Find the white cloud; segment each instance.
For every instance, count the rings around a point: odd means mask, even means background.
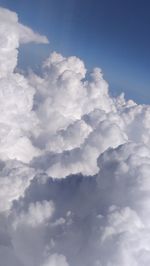
[[[24,212],[20,214],[20,216],[16,218],[16,220],[15,225],[14,223],[15,228],[21,224],[21,225],[35,227],[47,222],[51,217],[52,216],[54,211],[54,207],[53,202],[43,201],[41,202],[32,203],[29,205],[28,212]]]
[[[27,43],[32,42],[39,43],[48,44],[49,42],[46,36],[43,36],[38,33],[36,33],[31,29],[28,27],[21,24],[18,25],[19,33],[19,39],[20,43]]]
[[[61,266],[59,265],[64,266],[69,266],[67,262],[65,257],[62,255],[54,254],[52,255],[51,255],[43,265],[44,266]]]
[[[0,178],[0,213],[9,210],[12,206],[14,200],[18,200],[20,197],[24,195],[25,191],[29,186],[31,181],[34,177],[35,173],[34,169],[30,168],[27,166],[18,161],[12,161],[6,161],[5,163],[1,161]]]
[[[131,100],[126,102],[122,93],[118,98],[113,98],[109,95],[108,84],[104,79],[100,68],[95,68],[89,75],[82,60],[74,56],[67,58],[55,52],[43,63],[41,76],[31,73],[26,77],[14,71],[17,64],[17,58],[19,43],[32,41],[36,42],[47,43],[47,38],[36,33],[19,23],[17,14],[8,10],[0,8],[0,139],[0,261],[2,265],[13,266],[87,266],[91,265],[96,266],[149,266],[150,262],[150,181],[149,177],[150,169],[150,106],[138,105]]]
[[[0,26],[1,24],[0,31],[0,69],[1,69],[0,73],[0,77],[4,77],[8,74],[12,73],[17,64],[17,55],[18,53],[17,48],[19,47],[19,43],[26,43],[30,42],[43,43],[48,43],[48,39],[46,37],[34,32],[29,28],[23,25],[18,22],[18,17],[16,13],[0,7]]]

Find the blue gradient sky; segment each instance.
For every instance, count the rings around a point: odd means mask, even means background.
[[[89,69],[96,66],[101,67],[104,73],[105,78],[110,83],[111,92],[115,95],[119,92],[124,91],[127,98],[131,98],[141,103],[150,103],[150,12],[150,1],[146,0],[55,0],[0,0],[0,6],[6,7],[17,12],[21,22],[31,27],[37,31],[48,36],[50,44],[45,46],[41,45],[29,45],[21,47],[20,65],[22,66],[38,68],[42,59],[46,57],[51,51],[55,50],[67,56],[72,55],[78,56],[84,60]]]

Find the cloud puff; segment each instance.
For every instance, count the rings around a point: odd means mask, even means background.
[[[43,43],[48,43],[48,39],[46,37],[34,32],[29,28],[23,25],[18,22],[18,17],[16,13],[0,7],[0,25],[1,23],[0,32],[0,69],[1,69],[0,73],[0,77],[5,77],[8,73],[12,73],[17,64],[17,55],[18,53],[17,48],[19,47],[19,43],[26,43],[30,42]]]
[[[68,266],[68,264],[65,257],[62,255],[54,254],[52,255],[51,255],[43,265],[44,266],[60,266],[58,265],[64,266]]]
[[[29,186],[30,182],[34,176],[34,169],[32,169],[18,161],[15,161],[11,160],[5,162],[1,161],[0,166],[0,188],[1,186],[0,193],[0,212],[6,211],[10,209],[13,201],[19,199],[21,195],[22,196],[23,196],[26,189]]]
[[[82,60],[74,56],[67,58],[54,51],[43,64],[41,77],[32,72],[27,77],[16,72],[18,47],[20,42],[26,43],[30,41],[47,43],[47,38],[36,33],[19,23],[17,14],[6,9],[0,8],[0,114],[0,244],[0,260],[3,265],[20,266],[87,266],[91,265],[96,266],[150,266],[150,229],[149,225],[150,209],[150,183],[149,179],[150,165],[150,106],[138,105],[131,100],[126,101],[123,94],[114,99],[109,94],[108,85],[104,78],[101,70],[97,67],[90,73],[88,73]]]
[[[32,203],[29,205],[28,211],[26,214],[25,212],[21,213],[19,217],[17,217],[16,221],[18,222],[13,225],[16,227],[20,224],[28,225],[32,227],[35,227],[44,223],[51,217],[54,211],[54,207],[52,202],[42,201],[44,202],[40,202]]]

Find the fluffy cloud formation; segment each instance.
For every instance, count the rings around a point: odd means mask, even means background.
[[[26,76],[15,72],[19,43],[36,42],[47,43],[47,38],[36,33],[18,22],[17,14],[6,9],[0,8],[0,127],[0,261],[2,265],[13,266],[105,266],[149,266],[150,262],[150,190],[150,181],[149,177],[150,167],[150,106],[138,105],[131,100],[126,101],[123,94],[113,99],[109,94],[107,82],[103,78],[102,72],[99,68],[95,68],[92,73],[88,73],[82,61],[74,56],[67,58],[54,51],[42,65],[42,75],[38,76],[33,72]]]
[[[0,25],[1,23],[0,32],[0,78],[4,77],[8,74],[12,73],[17,64],[17,52],[18,54],[17,48],[19,47],[19,43],[26,43],[30,42],[43,43],[48,43],[48,39],[46,37],[34,32],[29,28],[23,25],[18,22],[18,17],[16,13],[3,8],[0,8]]]

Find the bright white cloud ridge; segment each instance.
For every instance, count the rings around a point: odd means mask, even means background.
[[[150,106],[138,105],[131,100],[126,102],[123,94],[116,98],[110,97],[107,83],[104,79],[100,69],[96,68],[89,74],[81,60],[74,56],[66,58],[54,51],[43,64],[41,77],[31,72],[28,77],[16,72],[18,48],[20,43],[35,42],[47,43],[48,39],[19,23],[17,14],[6,9],[0,8],[0,266],[114,266],[150,266]]]

